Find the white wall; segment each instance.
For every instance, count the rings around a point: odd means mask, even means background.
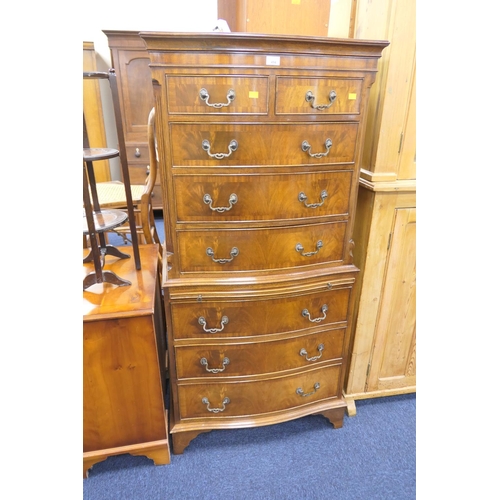
[[[110,62],[109,49],[107,43],[107,38],[101,30],[165,31],[184,32],[211,31],[217,20],[217,0],[144,0],[138,1],[124,0],[120,2],[106,2],[94,0],[88,0],[83,5],[84,9],[82,27],[82,41],[94,41],[96,51],[109,66]]]
[[[94,0],[88,0],[83,5],[81,29],[82,41],[93,42],[96,53],[98,71],[107,71],[111,66],[111,60],[107,37],[102,30],[161,31],[186,32],[200,32],[211,31],[216,26],[217,18],[217,0],[143,0],[139,1],[124,0],[120,2],[106,2]],[[109,87],[106,81],[101,81],[101,94],[108,147],[117,147],[116,131]],[[120,169],[118,161],[110,160],[112,180],[120,179]]]

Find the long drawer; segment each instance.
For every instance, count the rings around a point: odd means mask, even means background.
[[[275,373],[310,366],[320,362],[330,361],[342,358],[345,329],[325,330],[319,333],[281,340],[274,340],[265,342],[229,344],[209,344],[175,347],[176,371],[178,379],[204,377],[214,377],[218,378]]]
[[[344,240],[347,222],[342,222],[285,227],[222,229],[205,228],[198,230],[178,230],[177,235],[181,272],[207,272],[252,271],[298,268],[315,264],[328,263],[341,266],[344,252]]]
[[[342,397],[340,379],[342,368],[341,364],[337,364],[307,371],[291,376],[281,376],[258,381],[251,381],[241,380],[234,382],[210,382],[204,379],[200,384],[178,384],[178,405],[181,418],[195,418],[228,417],[258,415],[285,410],[289,410],[320,401]]]
[[[345,163],[353,163],[359,124],[355,122],[324,122],[320,123],[254,123],[250,124],[232,123],[170,123],[170,143],[173,167],[180,166],[224,166],[309,165]]]
[[[174,187],[177,222],[185,222],[275,220],[296,219],[326,216],[338,216],[346,218],[349,210],[349,197],[353,173],[349,169],[326,172],[304,172],[279,175],[274,174],[233,175],[229,174],[197,175],[174,175]]]
[[[169,304],[170,311],[169,315],[172,322],[172,333],[174,340],[189,339],[205,340],[239,338],[271,334],[304,332],[313,327],[319,326],[326,328],[341,324],[347,321],[348,306],[353,285],[342,285],[331,287],[326,286],[318,287],[308,292],[298,291],[281,296],[264,295],[255,297],[245,297],[238,299],[233,296],[227,299],[206,299],[203,288],[199,290],[199,300],[171,300]]]

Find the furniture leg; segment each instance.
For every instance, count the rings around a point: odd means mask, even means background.
[[[335,429],[341,428],[343,425],[343,421],[345,410],[345,406],[321,412],[320,414],[329,420]]]
[[[191,443],[190,442],[200,434],[204,432],[208,432],[208,430],[199,430],[195,431],[191,431],[172,434],[173,452],[175,454],[182,454],[187,446]]]

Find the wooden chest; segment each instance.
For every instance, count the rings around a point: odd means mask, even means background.
[[[118,287],[107,283],[94,285],[83,292],[83,473],[86,478],[90,467],[110,456],[120,454],[145,455],[159,465],[170,463],[170,452],[168,435],[167,412],[165,408],[165,343],[161,296],[157,271],[158,245],[140,245],[141,270],[135,270],[134,258],[118,259],[107,256],[106,268],[132,283],[128,286]],[[94,269],[91,263],[84,265],[84,276]],[[120,247],[126,254],[131,248]]]
[[[281,422],[310,414],[324,414],[336,428],[342,425],[345,408],[342,392],[351,327],[354,287],[358,270],[352,263],[352,231],[359,176],[359,159],[365,127],[365,101],[376,74],[378,60],[387,42],[225,33],[183,34],[142,32],[151,61],[157,112],[157,125],[165,219],[166,253],[163,282],[167,319],[172,407],[170,424],[174,453],[180,453],[198,433],[216,429],[257,426]]]

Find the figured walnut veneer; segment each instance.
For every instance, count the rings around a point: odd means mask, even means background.
[[[175,453],[181,453],[194,437],[209,430],[268,425],[312,414],[323,414],[336,428],[341,427],[346,406],[342,393],[351,328],[354,289],[358,270],[352,263],[352,231],[359,176],[359,160],[365,125],[365,106],[369,88],[374,81],[379,57],[387,42],[225,33],[186,34],[147,32],[139,33],[147,46],[155,91],[158,139],[164,198],[166,249],[163,282],[167,321],[171,391],[170,429]]]

